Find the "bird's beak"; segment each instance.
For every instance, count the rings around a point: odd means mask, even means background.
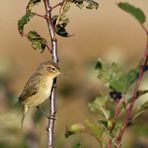
[[[64,72],[60,72],[60,75],[65,75],[65,73]]]

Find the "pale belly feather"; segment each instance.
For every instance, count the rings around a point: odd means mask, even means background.
[[[37,94],[29,98],[25,101],[25,104],[32,107],[34,106],[34,107],[39,105],[44,102],[44,101],[50,97],[52,86],[53,81],[51,80],[46,80],[45,82],[45,79],[42,83],[42,85],[40,86],[38,91]]]

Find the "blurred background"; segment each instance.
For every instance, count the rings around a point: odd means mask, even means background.
[[[88,118],[93,118],[88,108],[88,103],[95,98],[102,89],[102,84],[98,80],[94,68],[96,62],[99,57],[109,63],[116,62],[120,65],[127,68],[137,65],[137,63],[142,57],[146,42],[146,35],[136,20],[132,17],[118,8],[115,3],[120,1],[110,0],[99,0],[99,10],[81,10],[73,4],[68,14],[70,21],[67,29],[70,34],[76,34],[72,37],[66,38],[58,37],[58,51],[61,69],[66,73],[66,76],[62,76],[58,78],[57,103],[57,114],[55,138],[55,142],[56,148],[70,148],[73,143],[80,142],[87,148],[97,148],[97,142],[93,137],[86,135],[79,134],[75,136],[65,139],[64,134],[66,126],[78,122],[82,122]],[[42,116],[36,109],[32,109],[27,116],[24,123],[24,129],[20,131],[21,109],[17,103],[17,98],[20,94],[27,80],[35,70],[39,63],[51,59],[50,53],[46,50],[42,55],[39,50],[32,49],[30,43],[27,39],[20,36],[17,29],[17,22],[25,12],[25,8],[28,2],[27,0],[7,0],[3,1],[1,0],[0,3],[0,116],[0,148],[42,148],[46,147],[47,141],[47,134],[46,130],[47,124],[47,119]],[[148,113],[146,113],[138,120],[136,125],[128,129],[123,141],[123,147],[127,147],[148,148],[148,128],[147,124],[148,120]],[[34,17],[30,23],[25,28],[26,32],[32,29],[38,32],[47,39],[49,39],[47,26],[45,21],[40,18]],[[148,18],[148,1],[146,0],[141,1],[137,0],[129,0],[130,3],[142,9]],[[41,14],[44,14],[43,4],[39,4],[34,10]],[[40,106],[48,113],[48,100]],[[145,77],[141,87],[145,89],[148,87],[147,80]],[[148,95],[145,95],[142,99],[143,100],[147,99]],[[144,25],[148,28],[148,22]],[[55,0],[53,4],[58,3]]]

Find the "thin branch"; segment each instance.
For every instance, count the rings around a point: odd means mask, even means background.
[[[119,99],[118,98],[114,100],[114,120],[116,120],[117,116],[118,118],[119,110]]]
[[[148,31],[142,23],[141,26],[143,30],[144,30],[147,35],[148,35]]]
[[[127,102],[125,96],[122,101],[123,108],[124,108],[126,112],[127,110]]]
[[[48,115],[38,106],[36,108],[46,117],[49,119]]]
[[[143,57],[143,61],[139,69],[139,73],[138,78],[136,82],[135,87],[133,91],[133,95],[131,99],[131,101],[128,108],[127,109],[123,124],[122,128],[120,130],[118,135],[117,136],[116,140],[119,145],[120,145],[122,138],[128,123],[133,107],[135,102],[137,98],[137,92],[140,86],[142,79],[144,71],[144,68],[146,64],[146,62],[148,58],[148,32],[146,28],[142,25],[141,25],[145,32],[146,32],[147,38],[146,47],[145,52]]]
[[[107,148],[111,148],[112,143],[112,139],[113,138],[109,139],[109,141],[107,145]]]
[[[46,16],[44,16],[34,12],[32,12],[34,15],[42,18],[47,19]]]
[[[47,130],[48,132],[48,148],[53,148],[54,146],[54,138],[53,140],[54,134],[55,121],[56,109],[56,79],[54,79],[53,85],[50,98],[49,113],[49,118]],[[45,8],[46,16],[47,20],[46,18],[47,23],[50,36],[51,42],[51,46],[52,46],[51,50],[50,50],[52,54],[52,58],[55,63],[58,63],[59,60],[57,54],[57,40],[55,36],[54,25],[53,27],[51,12],[52,7],[50,5],[49,0],[43,0]]]
[[[59,3],[52,7],[50,11],[51,11],[59,6],[62,6],[63,2],[59,2]]]
[[[50,53],[52,54],[52,50],[48,45],[47,43],[46,46]]]
[[[58,18],[57,19],[55,27],[56,26],[59,24],[60,18],[64,10],[64,8],[67,2],[67,0],[63,0],[62,5],[60,9]]]

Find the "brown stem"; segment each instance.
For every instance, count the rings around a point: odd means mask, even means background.
[[[114,122],[117,118],[119,113],[119,101],[120,101],[117,97],[114,101]],[[107,148],[111,148],[112,143],[113,139],[113,137],[111,137],[108,142]]]
[[[147,35],[148,37],[148,31],[142,23],[141,26]]]
[[[112,143],[112,139],[109,139],[109,141],[107,147],[107,148],[111,148]]]
[[[59,3],[52,7],[51,10],[52,10],[58,7],[58,6],[62,6],[63,2],[59,2]]]
[[[34,12],[32,12],[33,14],[37,16],[42,18],[47,19],[46,16],[44,16]]]
[[[48,136],[48,148],[53,148],[54,146],[54,138],[53,140],[54,134],[55,121],[56,107],[56,79],[54,79],[54,81],[52,89],[50,98],[49,115],[48,128],[47,126]],[[51,40],[52,48],[51,47],[52,58],[55,63],[58,63],[59,59],[58,61],[57,50],[57,40],[55,36],[54,25],[53,27],[51,12],[52,7],[50,5],[49,0],[43,0],[45,8],[46,16],[47,23],[50,36]]]
[[[136,82],[135,87],[133,91],[133,95],[131,99],[131,101],[128,108],[127,109],[123,124],[122,128],[120,129],[119,134],[118,133],[116,140],[116,144],[117,142],[119,146],[121,143],[122,138],[128,123],[131,113],[132,110],[135,102],[137,98],[137,93],[141,83],[144,71],[144,68],[146,64],[146,62],[148,58],[148,32],[146,28],[142,25],[141,25],[144,30],[145,31],[147,36],[146,49],[144,54],[142,63],[139,69],[139,73],[138,78]]]
[[[52,54],[52,50],[48,45],[46,42],[46,46],[50,53]]]
[[[123,98],[122,102],[123,108],[124,106],[125,111],[127,111],[127,103],[126,98]]]
[[[119,108],[119,99],[117,99],[119,98],[115,99],[114,104],[114,120],[116,120],[117,116],[118,118]]]

